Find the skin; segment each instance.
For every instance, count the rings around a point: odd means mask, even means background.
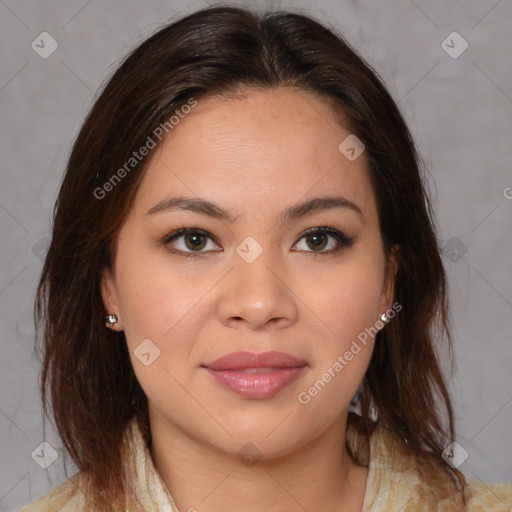
[[[348,406],[362,381],[373,350],[374,338],[305,406],[297,400],[350,346],[353,340],[392,306],[397,263],[394,253],[387,260],[383,250],[375,198],[367,171],[365,154],[350,162],[337,148],[350,132],[333,119],[329,105],[311,94],[283,87],[271,91],[251,90],[242,99],[203,98],[153,153],[132,207],[120,231],[112,271],[103,271],[102,294],[106,311],[118,315],[116,330],[124,330],[135,373],[148,398],[152,439],[151,453],[156,467],[180,510],[216,511],[362,511],[368,469],[356,466],[344,448]],[[200,365],[237,350],[259,352],[278,350],[309,362],[302,376],[276,395],[265,399],[245,399],[218,384]],[[358,205],[364,218],[348,208],[333,208],[285,223],[277,222],[282,210],[300,201],[328,195],[343,196]],[[150,215],[146,213],[162,200],[180,196],[205,198],[234,213],[235,221],[215,219],[193,211],[165,211]],[[330,234],[310,242],[302,233],[317,226],[329,226],[355,238],[354,245],[329,254],[339,243]],[[181,226],[205,230],[213,237],[204,239],[198,253],[185,235],[166,246],[158,241]],[[147,367],[133,354],[138,345],[149,337],[161,354]],[[250,264],[235,251],[247,236],[254,238],[264,251]],[[249,441],[255,445],[263,457],[251,467],[242,464],[236,453]]]

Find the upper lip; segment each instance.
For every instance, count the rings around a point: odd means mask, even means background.
[[[245,351],[240,351],[225,355],[213,361],[202,364],[207,368],[215,370],[232,370],[258,368],[286,368],[307,366],[307,362],[282,352],[275,351],[271,351],[257,354]]]

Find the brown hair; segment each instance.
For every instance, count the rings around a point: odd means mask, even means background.
[[[216,6],[198,11],[160,29],[129,54],[106,84],[83,125],[73,147],[54,210],[53,234],[37,292],[35,314],[37,332],[43,327],[41,389],[45,416],[51,402],[57,430],[80,472],[89,475],[93,491],[89,496],[104,511],[126,492],[121,469],[121,437],[129,421],[136,416],[149,445],[150,441],[146,397],[133,372],[123,334],[105,328],[100,286],[102,268],[110,266],[116,238],[132,202],[145,167],[147,157],[101,198],[95,192],[145,144],[149,135],[190,99],[216,95],[231,97],[252,87],[267,89],[285,86],[313,93],[340,110],[350,129],[364,144],[369,173],[375,191],[385,254],[397,243],[399,247],[394,299],[404,308],[377,336],[374,351],[359,394],[361,413],[369,427],[377,422],[394,431],[408,453],[435,461],[438,473],[444,468],[459,485],[465,486],[463,475],[446,464],[440,453],[454,438],[454,421],[452,407],[436,350],[436,333],[443,334],[452,356],[446,280],[431,205],[424,185],[423,166],[407,127],[398,108],[375,71],[362,60],[337,31],[302,14],[282,11],[258,14],[242,7]]]

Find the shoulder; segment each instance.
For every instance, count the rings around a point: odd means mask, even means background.
[[[403,512],[412,512],[436,510],[440,512],[512,512],[512,485],[507,484],[497,485],[486,485],[476,481],[468,481],[465,486],[464,491],[456,491],[443,495],[439,491],[439,487],[434,485],[425,483],[414,486],[412,494],[410,493],[403,509]]]
[[[431,457],[419,457],[410,453],[396,435],[379,424],[371,433],[369,440],[353,422],[347,440],[352,449],[363,462],[368,462],[369,470],[363,512],[384,512],[390,510],[399,510],[403,512],[425,512],[435,510],[441,512],[512,512],[512,484],[486,485],[478,481],[470,481],[461,473],[455,470],[464,482],[464,486],[457,485],[451,475]]]
[[[487,485],[477,481],[469,481],[464,474],[459,471],[455,471],[464,483],[464,486],[456,484],[452,476],[433,459],[429,457],[419,457],[408,454],[401,448],[397,448],[394,457],[394,463],[392,467],[393,481],[390,485],[390,489],[400,507],[403,512],[415,512],[436,510],[440,512],[512,512],[512,485]],[[388,444],[393,442],[388,439]]]
[[[482,511],[508,512],[512,511],[512,484],[490,485],[486,485],[477,481],[470,481],[465,489],[465,493],[467,500],[467,508],[468,512],[484,512]]]
[[[75,474],[74,476],[59,485],[42,497],[20,508],[15,512],[70,512],[78,512],[81,508],[81,500],[78,482],[79,482],[79,475]]]

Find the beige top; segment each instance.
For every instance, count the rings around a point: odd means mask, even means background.
[[[369,461],[369,468],[362,512],[375,512],[394,511],[407,512],[436,511],[443,512],[462,511],[462,493],[455,488],[450,478],[441,471],[434,481],[425,477],[426,467],[423,461],[406,453],[399,440],[388,430],[381,426],[377,426],[370,438],[358,432],[349,420],[347,427],[346,439],[354,452],[364,461]],[[136,508],[125,507],[122,511],[139,512],[159,511],[164,512],[180,512],[154,466],[151,456],[136,422],[132,420],[125,434],[125,439],[128,444],[126,467],[130,483],[139,501]],[[84,510],[84,494],[76,489],[80,484],[81,476],[79,472],[38,500],[22,508],[17,512],[76,512]],[[512,512],[512,484],[493,485],[489,486],[476,481],[470,481],[465,490],[468,512]]]

